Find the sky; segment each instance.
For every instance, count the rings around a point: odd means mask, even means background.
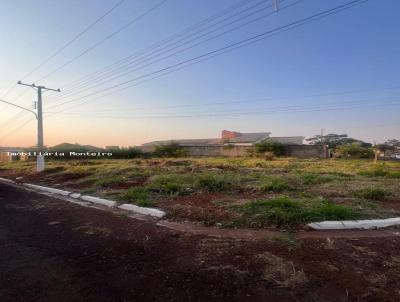
[[[43,94],[45,143],[49,146],[65,142],[106,146],[112,145],[132,146],[155,140],[187,138],[218,138],[222,129],[244,132],[272,132],[272,136],[311,136],[321,133],[341,133],[370,142],[381,142],[391,138],[400,139],[400,10],[400,0],[370,0],[341,12],[271,36],[252,44],[191,64],[181,63],[224,47],[346,3],[351,0],[278,0],[278,10],[274,9],[273,0],[165,0],[103,0],[2,0],[0,14],[0,99],[32,109],[37,95],[34,89],[14,84],[19,81],[61,89],[61,93],[47,92]],[[31,146],[36,144],[36,122],[32,113],[0,103],[0,146]]]

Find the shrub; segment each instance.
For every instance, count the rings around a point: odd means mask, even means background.
[[[367,188],[365,189],[359,190],[354,193],[355,195],[355,196],[370,200],[380,200],[389,194],[385,190],[377,188]]]
[[[187,155],[187,149],[180,145],[176,143],[169,143],[171,144],[163,145],[159,145],[155,147],[154,155],[160,157],[183,157]]]
[[[142,150],[136,147],[129,147],[125,148],[123,147],[119,147],[117,148],[110,148],[106,149],[107,152],[111,152],[112,154],[112,158],[124,159],[128,159],[139,158],[147,157],[147,154]]]
[[[335,148],[335,152],[336,156],[346,158],[370,158],[374,157],[374,150],[370,147],[363,147],[361,143],[355,142],[357,143],[346,144],[340,145]]]
[[[265,140],[263,141],[258,143],[254,145],[255,149],[256,152],[259,153],[272,152],[275,156],[283,155],[285,151],[285,146],[282,144],[278,142],[271,140]]]

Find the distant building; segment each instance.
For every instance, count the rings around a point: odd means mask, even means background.
[[[272,140],[281,143],[285,145],[302,145],[303,143],[304,137],[300,136],[280,137],[271,137],[271,132],[245,133],[237,132],[233,131],[223,130],[220,138],[200,139],[179,139],[156,141],[151,142],[143,144],[142,146],[145,150],[158,145],[164,145],[174,143],[178,144],[185,147],[196,146],[221,146],[225,145],[250,146],[266,140]]]
[[[157,146],[166,145],[175,143],[185,148],[188,156],[225,156],[229,157],[248,156],[252,151],[252,146],[263,141],[274,141],[285,145],[284,155],[289,156],[303,158],[327,158],[329,155],[326,145],[303,145],[304,137],[300,136],[278,137],[273,137],[270,132],[244,133],[234,131],[222,130],[220,138],[198,139],[179,139],[155,141],[146,143],[139,147],[143,152],[152,152],[156,150]]]

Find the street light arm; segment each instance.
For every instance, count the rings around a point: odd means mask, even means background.
[[[0,102],[2,102],[15,107],[19,108],[34,114],[36,118],[37,120],[38,118],[38,117],[36,113],[35,111],[34,113],[34,111],[24,107],[20,106],[4,100],[0,99]]]

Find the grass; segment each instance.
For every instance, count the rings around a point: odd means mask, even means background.
[[[173,216],[203,222],[206,215],[209,222],[226,226],[262,227],[275,226],[279,227],[298,226],[308,222],[330,219],[352,219],[360,217],[391,217],[400,215],[399,211],[390,207],[390,203],[378,202],[390,195],[390,199],[400,199],[400,162],[388,161],[380,162],[376,165],[370,160],[299,159],[278,157],[271,161],[260,158],[245,157],[236,158],[160,158],[121,160],[48,160],[46,172],[33,175],[35,163],[31,161],[6,163],[0,163],[0,177],[14,177],[23,176],[28,181],[50,186],[56,183],[77,191],[100,197],[111,196],[119,201],[145,206],[160,206]]]
[[[150,198],[149,192],[147,188],[139,187],[135,187],[127,190],[122,193],[121,193],[120,197],[124,200],[128,202],[136,205],[145,207],[149,207],[154,205],[154,200],[153,202]]]
[[[346,206],[335,204],[327,200],[313,199],[301,199],[295,200],[285,196],[281,196],[273,199],[252,201],[235,207],[237,211],[243,214],[242,218],[237,223],[251,227],[262,227],[267,225],[282,226],[288,226],[316,221],[331,220],[341,220],[354,219],[361,216],[355,210]]]
[[[282,234],[272,237],[272,242],[273,242],[280,246],[287,248],[290,252],[295,250],[301,247],[302,246],[302,242],[295,237],[293,233],[287,232],[283,232]]]
[[[298,176],[303,185],[313,185],[325,183],[333,181],[337,179],[338,178],[332,175],[328,175],[313,173],[308,173],[300,172]]]
[[[363,198],[369,200],[380,200],[384,199],[387,195],[390,195],[390,193],[383,189],[377,188],[365,188],[367,189],[362,189],[355,192],[354,195],[357,197]]]
[[[191,190],[191,183],[186,175],[172,174],[166,174],[164,175],[157,175],[152,178],[148,186],[148,190],[156,192],[162,195],[173,196],[177,196],[189,194]]]
[[[241,188],[241,181],[239,176],[231,173],[222,173],[218,174],[209,172],[201,174],[195,176],[194,182],[194,186],[197,188],[206,189],[211,192],[224,191]]]
[[[293,189],[285,179],[280,178],[276,177],[269,178],[266,182],[261,185],[261,191],[266,192],[282,192],[288,190],[293,190]]]

